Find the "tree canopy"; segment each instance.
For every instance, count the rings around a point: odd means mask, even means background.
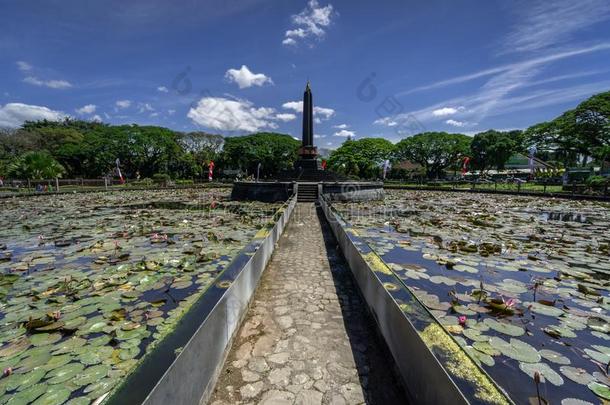
[[[262,165],[262,172],[265,176],[278,174],[281,170],[291,169],[297,157],[297,151],[301,143],[288,135],[273,133],[258,133],[245,136],[225,138],[224,148],[221,157],[221,165],[227,168],[240,169],[250,174],[255,174],[259,163]]]
[[[442,177],[442,172],[451,166],[456,165],[461,157],[468,156],[470,152],[470,143],[472,138],[462,134],[451,134],[444,132],[425,132],[402,140],[396,144],[396,157],[400,160],[408,160],[420,164],[426,171],[428,178],[435,178]]]
[[[345,142],[336,150],[331,155],[328,161],[330,168],[337,172],[353,176],[357,176],[365,178],[373,178],[378,176],[380,167],[386,159],[392,159],[395,149],[393,144],[388,140],[381,138],[364,138],[357,140],[349,140]]]
[[[505,164],[511,156],[515,153],[518,142],[518,136],[521,131],[511,132],[501,132],[493,130],[489,130],[475,135],[470,145],[471,158],[471,164],[472,168],[480,170],[482,172],[493,167],[502,170]]]
[[[579,163],[584,166],[592,158],[604,159],[607,155],[605,152],[610,144],[610,92],[604,92],[593,96],[579,104],[576,108],[567,111],[560,116],[549,122],[545,122],[534,125],[527,129],[525,133],[525,145],[530,146],[535,146],[539,152],[553,157],[568,167]]]

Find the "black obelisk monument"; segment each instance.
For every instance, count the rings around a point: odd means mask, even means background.
[[[299,150],[299,158],[295,164],[295,168],[299,170],[319,170],[317,157],[318,155],[317,149],[313,143],[313,103],[312,94],[309,82],[307,82],[303,98],[303,121],[302,144]]]
[[[313,146],[313,106],[312,95],[309,82],[307,83],[303,98],[303,120],[302,143],[303,147]]]

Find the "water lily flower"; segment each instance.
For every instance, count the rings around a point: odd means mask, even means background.
[[[517,302],[515,298],[510,298],[507,300],[503,299],[505,298],[501,296],[503,303],[506,307],[508,309],[512,309],[516,307]]]
[[[7,367],[9,368],[4,369],[3,374],[4,377],[8,377],[9,376],[13,373],[12,367]]]
[[[467,318],[466,316],[462,315],[458,317],[458,319],[459,325],[464,326],[466,326]]]

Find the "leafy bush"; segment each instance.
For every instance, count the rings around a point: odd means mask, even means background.
[[[590,187],[600,187],[610,183],[610,179],[607,178],[603,176],[595,175],[591,175],[593,176],[589,176],[586,180],[586,184]]]
[[[189,179],[178,179],[180,180],[176,180],[175,183],[177,185],[193,185],[194,183],[194,181]]]
[[[164,173],[155,173],[152,177],[153,181],[157,182],[158,183],[165,183],[171,180],[171,178],[168,174]]]

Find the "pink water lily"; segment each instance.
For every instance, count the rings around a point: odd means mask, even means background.
[[[515,298],[510,298],[507,300],[504,299],[504,297],[502,297],[502,300],[504,304],[507,308],[513,309],[516,306],[517,302]]]
[[[467,321],[467,317],[463,315],[462,315],[458,317],[458,319],[459,325],[464,326],[465,326]]]

